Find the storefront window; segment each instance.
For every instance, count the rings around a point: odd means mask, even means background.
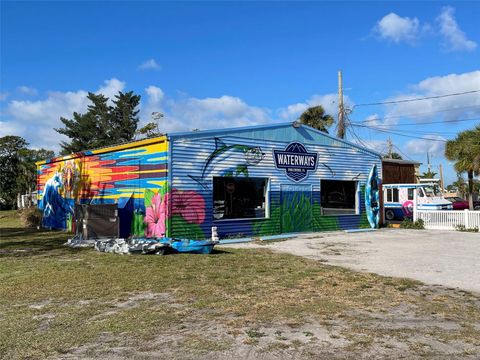
[[[357,183],[353,181],[322,180],[321,181],[321,197],[322,215],[356,214],[357,208]]]
[[[267,217],[268,201],[268,178],[248,178],[226,177],[213,177],[213,215],[215,220],[230,219],[263,218]]]

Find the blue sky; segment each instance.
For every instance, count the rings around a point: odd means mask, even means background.
[[[330,112],[336,112],[337,70],[343,70],[346,104],[353,109],[350,117],[357,135],[364,143],[380,151],[385,150],[387,136],[409,158],[426,162],[426,151],[431,151],[434,166],[443,163],[447,182],[454,180],[455,174],[443,157],[443,140],[452,138],[457,131],[470,128],[480,121],[480,93],[392,105],[362,106],[358,104],[449,94],[480,89],[480,31],[478,26],[479,2],[183,2],[175,3],[153,2],[3,2],[1,8],[0,136],[11,134],[24,136],[34,146],[58,149],[59,135],[51,129],[62,125],[58,118],[86,108],[86,91],[101,92],[111,96],[119,90],[131,90],[142,95],[141,115],[142,123],[149,121],[152,110],[166,113],[160,126],[166,131],[201,129],[294,120],[307,106],[321,104]],[[358,141],[353,133],[348,133],[348,140]],[[478,119],[451,123],[458,119]]]

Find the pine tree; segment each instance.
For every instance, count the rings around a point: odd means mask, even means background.
[[[89,93],[87,97],[91,103],[84,114],[77,113],[73,113],[73,119],[60,118],[65,128],[55,129],[59,133],[67,136],[71,141],[61,141],[62,154],[68,154],[105,146],[113,145],[133,140],[137,127],[139,121],[137,108],[140,102],[140,97],[131,91],[126,93],[120,92],[116,95],[112,106],[108,104],[109,99],[101,94]]]

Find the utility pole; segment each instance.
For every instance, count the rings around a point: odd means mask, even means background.
[[[444,189],[444,185],[443,172],[442,164],[440,164],[439,167],[440,183],[441,190],[443,193]]]
[[[388,156],[391,160],[393,151],[393,146],[390,136],[387,141]]]
[[[339,98],[338,107],[338,122],[337,133],[337,137],[343,139],[345,135],[345,131],[344,112],[343,97],[342,76],[342,72],[338,70],[338,94]]]

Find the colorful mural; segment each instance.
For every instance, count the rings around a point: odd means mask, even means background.
[[[118,204],[121,227],[120,231],[123,238],[133,234],[138,236],[153,233],[157,235],[166,231],[165,222],[161,224],[166,218],[165,208],[162,204],[166,203],[164,192],[167,187],[167,155],[168,145],[165,137],[156,139],[141,141],[134,144],[127,144],[114,147],[90,151],[65,157],[48,160],[37,164],[37,184],[39,208],[43,210],[43,227],[72,230],[75,204],[89,204],[112,203]]]
[[[199,239],[211,238],[211,226],[217,226],[219,238],[235,236],[261,236],[300,231],[322,231],[369,227],[364,204],[365,186],[369,170],[375,164],[380,167],[381,161],[378,155],[330,137],[307,127],[296,129],[289,125],[270,129],[252,129],[242,136],[230,130],[229,135],[224,135],[220,129],[216,135],[203,135],[199,132],[177,135],[146,140],[50,160],[38,164],[38,204],[44,215],[43,226],[61,229],[72,229],[75,223],[73,210],[76,204],[94,204],[117,203],[120,221],[120,237],[156,238],[165,236],[178,238]],[[261,211],[262,217],[243,219],[214,218],[213,177],[231,177],[268,179],[264,196],[251,212]],[[358,185],[356,214],[322,216],[320,181],[324,180],[355,181]],[[286,147],[295,141],[306,146],[308,154],[313,153],[319,166],[309,170],[299,185],[282,171],[275,169],[275,149],[279,153],[285,152]]]
[[[215,138],[215,148],[213,152],[209,154],[201,170],[201,176],[197,176],[189,175],[192,179],[202,186],[204,189],[209,190],[212,176],[241,176],[239,175],[249,176],[249,167],[259,164],[265,156],[260,147],[256,146],[249,146],[238,144],[234,144],[228,145],[218,138]],[[233,158],[235,160],[231,165],[229,160]],[[234,156],[239,154],[243,157]]]
[[[365,154],[352,147],[344,146],[330,147],[314,145],[310,137],[307,151],[318,155],[319,167],[312,171],[308,178],[303,177],[303,184],[308,184],[309,191],[294,189],[290,191],[281,191],[283,186],[296,184],[284,171],[276,170],[275,155],[286,153],[284,149],[292,142],[283,142],[256,141],[251,139],[225,136],[221,138],[217,137],[207,137],[190,141],[173,139],[172,185],[177,188],[195,189],[197,193],[203,197],[205,208],[205,221],[198,224],[198,230],[195,235],[199,234],[207,238],[211,236],[210,230],[213,225],[217,227],[220,238],[235,236],[262,236],[293,232],[314,231],[331,231],[335,230],[370,227],[366,213],[365,202],[365,186],[369,171],[372,165],[380,166],[380,158],[374,154]],[[267,217],[254,219],[213,219],[213,176],[265,178],[269,178],[268,203],[269,207]],[[329,215],[322,215],[320,184],[321,179],[354,181],[359,183],[357,195],[357,214]],[[235,171],[237,164],[244,164],[245,158],[241,149],[258,149],[259,161],[248,163],[248,172]],[[181,236],[186,234],[182,228],[183,222],[172,219],[172,236]],[[286,137],[285,131],[280,136]]]

